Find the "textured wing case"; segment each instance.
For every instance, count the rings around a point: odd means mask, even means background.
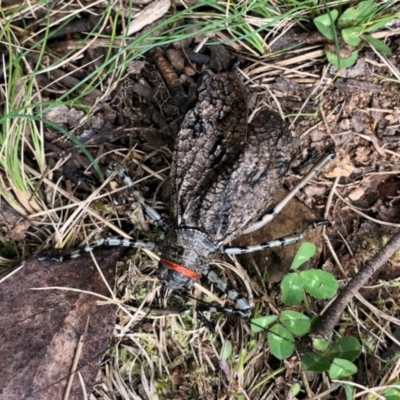
[[[175,142],[173,162],[171,168],[172,207],[179,226],[187,226],[196,227],[199,221],[198,214],[202,199],[207,191],[218,178],[223,170],[235,161],[246,140],[247,124],[247,110],[244,89],[240,81],[234,73],[221,73],[216,75],[206,72],[198,89],[198,100],[194,108],[187,113],[185,117]]]
[[[293,154],[293,139],[281,117],[277,114],[264,110],[257,115],[253,123],[249,124],[247,140],[236,162],[232,165],[227,165],[224,171],[204,195],[200,213],[201,229],[208,234],[210,238],[218,242],[227,242],[240,235],[244,228],[261,217],[267,210],[272,208],[277,191],[282,187],[282,180],[288,171]]]
[[[289,168],[293,153],[292,144],[293,139],[279,115],[266,111],[260,112],[251,124],[247,125],[247,111],[246,96],[239,78],[233,73],[221,73],[214,75],[206,75],[198,90],[199,96],[195,108],[186,115],[176,141],[173,163],[171,167],[172,197],[172,204],[178,227],[187,227],[200,229],[216,242],[224,243],[240,235],[241,231],[250,223],[258,219],[271,205],[277,191],[282,185],[281,180]]]

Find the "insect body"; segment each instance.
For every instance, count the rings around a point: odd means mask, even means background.
[[[161,253],[158,275],[168,288],[189,290],[195,281],[205,276],[227,294],[236,304],[234,314],[246,317],[250,316],[250,307],[246,300],[219,278],[208,266],[217,253],[240,254],[291,243],[300,240],[308,230],[319,224],[313,224],[302,233],[258,245],[241,248],[227,247],[228,243],[242,234],[258,229],[274,218],[295,194],[333,158],[332,154],[325,155],[288,196],[273,209],[273,201],[277,191],[282,185],[282,180],[287,173],[294,153],[293,139],[279,115],[266,111],[259,112],[252,123],[247,124],[247,108],[245,91],[238,77],[232,72],[215,74],[206,73],[198,90],[198,99],[193,109],[187,113],[176,139],[171,170],[171,199],[172,217],[166,221],[152,208],[148,205],[127,174],[118,164],[112,162],[107,173],[116,172],[123,180],[150,218],[166,232],[166,238],[157,242],[137,241],[116,237],[101,239],[71,253],[67,258],[73,258],[100,245],[148,248]],[[66,256],[56,258],[61,261]]]

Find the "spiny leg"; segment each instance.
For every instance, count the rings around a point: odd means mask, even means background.
[[[233,254],[237,255],[240,254],[244,254],[253,252],[274,247],[288,245],[299,241],[304,238],[307,233],[312,230],[319,226],[326,226],[330,224],[330,222],[326,220],[316,222],[309,225],[304,231],[300,233],[287,236],[273,240],[268,242],[262,243],[258,245],[242,247],[224,247],[222,250],[223,253],[228,254]]]
[[[141,193],[134,184],[126,170],[119,164],[115,162],[111,162],[107,168],[106,175],[109,176],[113,172],[117,173],[124,183],[128,188],[131,193],[143,208],[146,214],[161,228],[165,230],[168,228],[169,222],[161,217],[161,215],[148,204]]]
[[[306,175],[286,197],[279,203],[275,206],[273,210],[264,215],[261,219],[248,227],[243,233],[244,234],[250,233],[259,229],[268,223],[275,218],[295,195],[314,177],[335,157],[335,153],[332,149],[321,157],[312,168]]]
[[[76,258],[101,246],[109,247],[114,246],[119,246],[133,248],[142,248],[150,250],[157,250],[158,244],[154,242],[146,241],[138,241],[129,239],[122,237],[116,236],[112,236],[114,237],[102,238],[94,241],[83,247],[73,251],[71,253],[63,255],[54,255],[41,253],[34,255],[39,261],[44,260],[49,260],[53,261],[60,262],[67,260]]]
[[[219,289],[227,295],[229,299],[235,302],[236,308],[234,309],[223,308],[210,305],[206,307],[205,305],[199,307],[198,314],[201,320],[205,324],[208,329],[212,331],[212,325],[204,316],[203,311],[218,312],[223,312],[227,314],[234,315],[243,318],[248,318],[251,313],[251,309],[246,299],[236,291],[227,283],[218,277],[218,276],[214,271],[210,270],[203,274],[210,282],[216,284]],[[330,222],[326,220],[310,224],[303,232],[284,237],[268,242],[253,246],[241,247],[226,247],[222,249],[225,254],[243,254],[283,245],[294,243],[304,238],[307,233],[319,226],[325,226],[330,224]]]
[[[232,288],[230,285],[220,278],[218,276],[214,271],[210,270],[203,274],[210,282],[216,284],[219,289],[227,295],[229,299],[235,303],[236,307],[235,309],[231,309],[212,306],[207,307],[209,311],[214,312],[224,312],[228,314],[235,315],[244,318],[248,318],[251,313],[251,308],[246,299]],[[203,307],[202,310],[206,310]]]
[[[203,301],[199,299],[192,296],[185,292],[181,292],[181,296],[185,298],[190,298],[202,303],[196,307],[196,312],[200,321],[201,321],[210,332],[215,333],[215,327],[213,323],[205,316],[204,312],[218,313],[222,313],[246,319],[250,317],[251,311],[250,307],[247,302],[235,291],[226,283],[219,278],[215,275],[216,276],[212,276],[212,282],[217,283],[218,287],[224,287],[226,293],[236,293],[235,299],[240,297],[240,304],[242,307],[242,309],[235,309],[220,307]]]

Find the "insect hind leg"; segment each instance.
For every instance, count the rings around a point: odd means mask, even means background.
[[[327,226],[331,223],[327,220],[322,220],[324,221],[315,222],[309,225],[302,233],[294,234],[280,238],[267,242],[252,246],[240,247],[226,247],[222,249],[222,252],[226,254],[234,254],[236,255],[249,253],[266,249],[274,247],[283,246],[297,242],[303,239],[308,232],[314,229],[319,226]]]
[[[134,184],[127,171],[119,164],[115,162],[111,162],[107,168],[106,173],[107,176],[111,175],[112,172],[115,172],[123,181],[128,188],[132,195],[139,203],[143,208],[145,212],[156,224],[156,225],[165,230],[169,224],[161,215],[148,204],[141,193]]]
[[[259,229],[268,223],[276,217],[289,202],[290,200],[294,198],[299,191],[313,178],[335,157],[335,153],[333,149],[332,149],[324,153],[311,169],[303,178],[283,200],[274,207],[271,211],[266,214],[258,221],[249,226],[248,228],[243,231],[243,234],[251,233]]]
[[[215,327],[213,323],[205,316],[204,312],[221,313],[232,315],[237,316],[235,317],[243,318],[247,319],[250,315],[250,307],[248,313],[243,314],[243,311],[235,309],[220,307],[205,303],[204,303],[196,308],[196,312],[199,319],[204,325],[211,333],[215,333]]]
[[[230,285],[223,280],[219,278],[217,274],[214,271],[210,270],[203,275],[212,283],[216,284],[219,289],[227,295],[229,299],[235,303],[236,307],[235,309],[231,309],[218,307],[209,306],[209,310],[213,312],[222,312],[233,315],[243,318],[248,318],[251,313],[251,308],[249,304],[245,298],[231,287]]]

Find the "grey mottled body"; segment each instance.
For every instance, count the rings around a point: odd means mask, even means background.
[[[245,89],[236,74],[232,72],[216,74],[206,74],[198,90],[198,100],[194,108],[187,113],[175,143],[171,175],[172,195],[171,202],[174,224],[178,228],[169,232],[162,249],[164,257],[194,271],[200,276],[207,273],[209,260],[227,243],[240,235],[244,229],[261,216],[271,207],[277,191],[282,185],[282,179],[288,171],[293,154],[293,139],[281,118],[275,114],[267,111],[260,112],[251,124],[247,124],[247,106]],[[163,269],[161,265],[160,277],[173,288],[188,287],[192,281],[168,267]]]
[[[206,73],[198,89],[198,99],[193,109],[187,113],[176,139],[170,177],[171,181],[171,221],[165,221],[144,199],[124,169],[114,162],[110,165],[108,173],[115,172],[120,176],[147,213],[166,233],[165,239],[158,242],[135,241],[116,237],[101,239],[73,252],[67,257],[50,258],[60,261],[66,258],[73,258],[100,245],[148,248],[161,253],[158,276],[171,289],[190,289],[195,280],[205,276],[227,294],[236,304],[237,309],[233,313],[246,317],[250,315],[250,307],[245,299],[209,270],[209,263],[217,253],[240,254],[291,243],[299,240],[309,231],[320,224],[313,224],[301,233],[254,246],[239,248],[225,247],[229,242],[242,234],[259,228],[274,218],[293,196],[333,158],[333,154],[326,154],[297,186],[295,191],[273,208],[273,201],[289,168],[294,153],[293,139],[281,118],[277,114],[266,111],[259,112],[251,123],[247,124],[247,106],[245,89],[235,73],[227,72],[218,74]]]

